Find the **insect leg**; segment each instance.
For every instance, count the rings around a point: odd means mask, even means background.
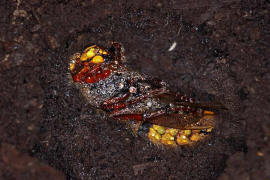
[[[114,97],[102,103],[102,108],[107,109],[113,109],[109,107],[112,106],[114,104],[115,104],[125,101],[130,95],[130,93],[127,93],[125,94],[121,97]]]

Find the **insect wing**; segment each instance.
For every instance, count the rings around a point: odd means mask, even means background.
[[[154,117],[153,117],[146,119],[147,122],[161,126],[167,127],[170,128],[180,129],[184,129],[190,125],[194,124],[200,120],[200,117],[198,116],[194,116],[192,113],[188,114],[181,114],[173,113],[171,114],[167,114],[161,115]]]

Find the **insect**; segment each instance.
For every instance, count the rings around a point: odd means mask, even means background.
[[[210,109],[215,108],[219,108],[219,105],[213,105],[205,103],[195,103],[195,99],[170,91],[166,82],[138,72],[130,70],[126,65],[126,59],[124,55],[124,50],[121,44],[117,42],[112,42],[111,48],[106,48],[95,45],[90,46],[80,53],[76,53],[70,57],[69,68],[70,76],[74,85],[79,88],[83,96],[89,104],[106,112],[113,119],[125,122],[130,126],[134,134],[138,134],[147,138],[155,144],[174,146],[192,144],[207,137],[215,126],[215,113]]]

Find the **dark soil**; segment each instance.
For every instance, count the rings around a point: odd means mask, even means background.
[[[268,0],[228,0],[224,1],[212,0],[191,1],[187,0],[131,1],[111,1],[56,0],[51,2],[38,0],[18,1],[1,0],[0,5],[0,120],[0,179],[7,179],[189,179],[218,179],[222,180],[233,179],[270,179],[270,54],[269,50],[270,36],[269,10],[270,4]],[[114,122],[83,102],[77,89],[71,86],[67,78],[68,57],[90,44],[108,45],[112,41],[118,41],[124,45],[129,65],[132,69],[160,78],[168,82],[172,90],[185,93],[203,101],[221,102],[229,110],[220,110],[218,125],[209,141],[201,143],[194,147],[182,147],[175,150],[155,146],[140,137],[136,138],[123,124]],[[167,51],[174,42],[178,43],[174,50]]]

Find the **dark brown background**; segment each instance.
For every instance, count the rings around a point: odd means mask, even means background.
[[[1,0],[0,5],[0,115],[0,179],[7,179],[170,179],[217,179],[224,180],[231,179],[246,180],[270,178],[270,108],[269,15],[270,1],[256,0],[201,0],[127,1],[121,0],[113,1],[87,0],[59,1],[23,0],[19,1]],[[68,57],[89,44],[107,45],[112,41],[119,41],[124,45],[129,66],[135,70],[163,79],[169,83],[172,90],[179,91],[203,101],[221,102],[227,107],[228,111],[220,111],[218,125],[209,141],[194,147],[183,147],[175,150],[157,147],[141,138],[136,138],[121,123],[113,122],[104,115],[91,108],[83,102],[78,91],[69,84],[67,77]],[[174,41],[178,44],[172,52],[167,51]]]

